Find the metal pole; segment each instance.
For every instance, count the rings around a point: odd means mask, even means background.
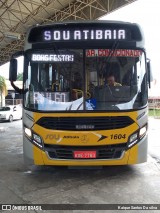
[[[14,106],[14,103],[15,93],[12,93],[13,104]]]

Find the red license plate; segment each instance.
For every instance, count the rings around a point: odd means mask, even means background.
[[[74,151],[74,158],[79,158],[83,159],[90,158],[96,158],[96,151]]]

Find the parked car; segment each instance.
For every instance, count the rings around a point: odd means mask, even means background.
[[[13,105],[14,106],[10,106],[0,107],[0,121],[7,121],[12,122],[14,120],[18,119],[22,119],[22,106],[21,108],[18,104],[17,106]]]

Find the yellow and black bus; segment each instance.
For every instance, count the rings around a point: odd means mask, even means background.
[[[91,166],[114,165],[121,165],[142,163],[147,160],[147,124],[148,120],[147,109],[149,74],[150,72],[145,51],[143,34],[139,25],[131,23],[115,21],[85,21],[81,22],[68,22],[54,23],[50,25],[39,25],[32,28],[27,32],[24,50],[21,54],[24,58],[23,83],[23,149],[25,162],[29,164],[42,165]],[[12,56],[10,63],[10,81],[16,81],[17,71],[17,54]]]

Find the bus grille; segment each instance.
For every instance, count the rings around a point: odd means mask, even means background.
[[[82,131],[105,130],[107,130],[124,128],[134,123],[134,122],[130,117],[126,116],[109,116],[105,117],[43,117],[38,120],[37,123],[40,126],[47,129],[58,130],[65,130],[76,131],[74,130]]]
[[[64,146],[44,144],[44,148],[47,152],[50,158],[55,159],[74,159],[73,155],[74,151],[87,151],[87,150],[91,151],[95,151],[97,152],[97,156],[96,159],[117,159],[121,157],[126,148],[126,143],[122,144],[113,145],[99,146],[77,146],[79,147],[73,146]]]

